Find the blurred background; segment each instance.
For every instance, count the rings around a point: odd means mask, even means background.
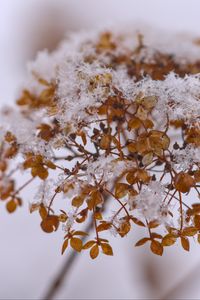
[[[195,33],[200,36],[200,20],[199,16],[200,6],[200,0],[68,0],[0,0],[0,105],[13,104],[18,94],[21,85],[26,76],[26,63],[34,58],[39,50],[46,48],[51,52],[64,37],[67,31],[91,28],[102,24],[130,22],[141,22],[174,32],[180,31]],[[101,255],[95,262],[90,260],[87,253],[80,254],[70,274],[56,295],[55,299],[200,299],[200,288],[199,284],[200,272],[200,246],[194,242],[190,253],[184,253],[179,244],[167,250],[162,258],[153,256],[148,248],[134,248],[134,243],[143,233],[134,229],[128,238],[121,239],[116,238],[111,241],[116,255],[112,258]],[[67,254],[61,257],[60,251],[63,235],[62,231],[50,235],[44,234],[40,229],[38,216],[29,214],[28,205],[32,198],[31,191],[26,191],[26,200],[23,207],[10,217],[5,210],[4,203],[0,203],[0,299],[41,299],[66,259]]]

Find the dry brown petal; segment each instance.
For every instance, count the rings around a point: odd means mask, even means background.
[[[100,148],[106,150],[110,148],[110,144],[111,140],[110,135],[103,135],[100,141]]]
[[[83,203],[84,201],[84,197],[82,196],[77,196],[73,198],[72,201],[72,205],[76,207],[80,207]]]
[[[130,142],[127,146],[128,151],[132,153],[138,152],[137,151],[137,146],[135,142],[131,143]]]
[[[42,219],[42,220],[46,219],[47,215],[48,215],[46,207],[42,204],[41,204],[39,209],[39,213]]]
[[[46,124],[42,124],[37,128],[41,131],[38,134],[39,137],[48,142],[49,141],[54,137],[54,131],[52,129],[50,125]]]
[[[142,99],[142,106],[149,111],[150,110],[152,110],[155,106],[157,102],[157,100],[156,96],[148,96]]]
[[[186,193],[190,191],[191,187],[193,187],[195,184],[195,180],[187,173],[181,172],[175,176],[174,184],[177,191],[184,193]]]
[[[110,32],[105,32],[101,34],[98,44],[97,43],[96,48],[98,51],[113,50],[117,47],[116,46],[115,44],[112,40],[112,33]]]
[[[122,198],[127,195],[127,194],[129,191],[129,185],[124,183],[116,183],[115,188],[115,194],[116,198]]]
[[[195,178],[196,183],[200,182],[200,170],[198,170],[194,172],[194,180]]]
[[[126,236],[129,232],[131,228],[131,225],[129,221],[128,221],[121,223],[118,231],[118,232],[122,238],[123,237]]]
[[[0,170],[1,172],[5,172],[7,168],[7,162],[5,161],[0,161]]]
[[[46,162],[45,160],[45,165],[49,168],[55,170],[56,169],[56,165],[52,162],[48,160]]]
[[[152,163],[153,159],[153,154],[154,153],[150,152],[145,155],[144,156],[142,160],[143,165],[146,166]]]
[[[17,208],[17,204],[15,200],[14,199],[10,200],[8,203],[7,201],[6,208],[9,213],[13,213],[16,209]]]
[[[144,119],[144,124],[146,128],[152,129],[154,126],[154,124],[152,120],[148,119],[146,119],[145,121]]]
[[[200,215],[195,215],[194,218],[194,222],[195,226],[199,231],[200,229]]]
[[[135,129],[133,130],[140,128],[142,125],[142,123],[140,119],[136,117],[135,117],[131,119],[130,119],[128,123],[128,129],[129,131]]]
[[[170,140],[168,136],[163,132],[154,130],[153,129],[150,133],[149,137],[149,141],[152,149],[157,150],[161,149],[164,150],[168,149],[168,148],[170,144]]]
[[[136,148],[138,153],[142,154],[150,152],[152,149],[150,145],[149,141],[147,137],[141,137],[143,138],[139,138],[136,144]]]
[[[90,197],[87,202],[88,208],[90,210],[91,210],[97,206],[97,205],[102,203],[103,201],[102,195],[101,194],[98,190],[94,190],[91,194]]]
[[[47,216],[43,221],[42,219],[41,226],[41,227],[46,233],[50,233],[57,230],[59,225],[59,220],[58,216],[52,215],[51,216]]]
[[[136,115],[139,119],[143,121],[147,119],[148,115],[148,110],[141,106],[139,106],[137,111]]]

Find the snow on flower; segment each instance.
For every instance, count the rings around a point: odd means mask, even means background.
[[[165,197],[165,187],[159,182],[154,182],[154,181],[149,184],[143,187],[139,195],[138,195],[134,197],[130,197],[129,200],[130,210],[134,207],[138,210],[139,213],[149,221],[156,220],[162,223],[165,218],[167,214],[168,209],[167,206],[163,201]]]
[[[185,171],[189,169],[190,169],[194,162],[195,163],[200,164],[200,148],[196,148],[190,145],[187,145],[184,149],[180,149],[176,150],[173,151],[174,159],[174,165],[177,170],[181,171]]]
[[[128,161],[124,161],[117,159],[116,159],[112,157],[114,156],[111,155],[107,156],[102,156],[100,157],[96,160],[89,163],[87,169],[87,178],[88,182],[100,181],[104,182],[108,182],[113,179],[115,178],[116,174],[119,176],[126,170],[133,168],[136,165],[132,162]]]
[[[48,233],[58,230],[60,223],[66,232],[62,252],[69,246],[78,251],[90,249],[91,258],[97,258],[100,249],[105,255],[113,255],[113,250],[104,234],[107,230],[113,235],[124,237],[130,232],[132,227],[138,225],[143,227],[147,236],[137,242],[136,247],[149,241],[151,251],[158,255],[162,255],[164,247],[172,245],[180,238],[184,249],[188,251],[189,247],[188,237],[198,235],[200,228],[200,206],[198,202],[200,175],[200,58],[199,45],[195,37],[179,36],[152,31],[147,28],[134,29],[112,28],[75,33],[68,36],[56,50],[51,53],[44,51],[39,53],[35,61],[29,64],[27,80],[17,101],[17,107],[1,109],[0,118],[0,199],[5,201],[7,212],[12,213],[21,205],[23,190],[28,186],[41,180],[33,203],[30,208],[31,212],[39,210],[42,230]],[[93,227],[95,236],[84,245],[82,238],[88,234],[79,228],[85,222]],[[29,177],[23,185],[19,185],[18,174],[22,169]],[[191,192],[195,201],[191,204],[187,197]],[[161,225],[162,231],[151,231]]]

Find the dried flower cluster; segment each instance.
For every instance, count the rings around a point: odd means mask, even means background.
[[[41,228],[48,233],[55,232],[60,225],[65,232],[62,253],[70,246],[77,251],[89,250],[91,258],[95,259],[101,250],[105,255],[113,255],[112,248],[104,233],[108,231],[113,235],[124,237],[136,226],[144,226],[144,235],[135,245],[139,246],[149,242],[151,252],[161,256],[165,247],[173,245],[180,239],[183,248],[188,252],[190,245],[189,238],[194,235],[200,243],[200,81],[200,54],[199,41],[192,38],[165,37],[162,42],[161,35],[156,36],[149,33],[142,35],[134,31],[125,33],[119,31],[111,30],[97,32],[72,34],[54,53],[41,52],[35,62],[29,65],[30,74],[28,81],[17,102],[18,108],[3,108],[1,112],[0,131],[0,199],[6,203],[7,212],[12,213],[22,204],[23,190],[35,180],[39,186],[34,199],[30,206],[30,212],[38,211],[41,218]],[[81,239],[89,233],[83,231],[82,223],[86,223],[91,219],[95,228],[85,245]],[[19,185],[18,180],[20,172],[26,173],[28,177],[24,185]],[[194,203],[190,203],[191,194]]]

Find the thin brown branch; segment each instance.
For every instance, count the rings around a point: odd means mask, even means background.
[[[53,280],[50,284],[47,290],[47,291],[41,299],[44,300],[49,300],[54,299],[54,298],[62,286],[64,282],[68,278],[72,271],[75,263],[77,260],[80,254],[77,252],[73,251],[69,256],[69,253],[57,274]],[[89,233],[92,230],[93,226],[93,218],[89,223],[85,229],[85,231]],[[87,237],[83,237],[82,241],[85,242],[86,238]]]
[[[77,252],[74,251],[67,256],[66,259],[57,274],[53,280],[50,284],[45,294],[44,293],[44,297],[40,298],[43,300],[47,300],[55,299],[55,297],[58,292],[62,286],[63,284],[70,275],[78,258],[81,254]],[[93,218],[92,218],[84,230],[85,232],[90,233],[94,226],[94,223]],[[104,208],[103,210],[105,211],[106,207],[108,202],[109,196],[105,196],[104,199],[105,199]],[[82,239],[83,243],[84,243],[87,237],[85,235]]]

